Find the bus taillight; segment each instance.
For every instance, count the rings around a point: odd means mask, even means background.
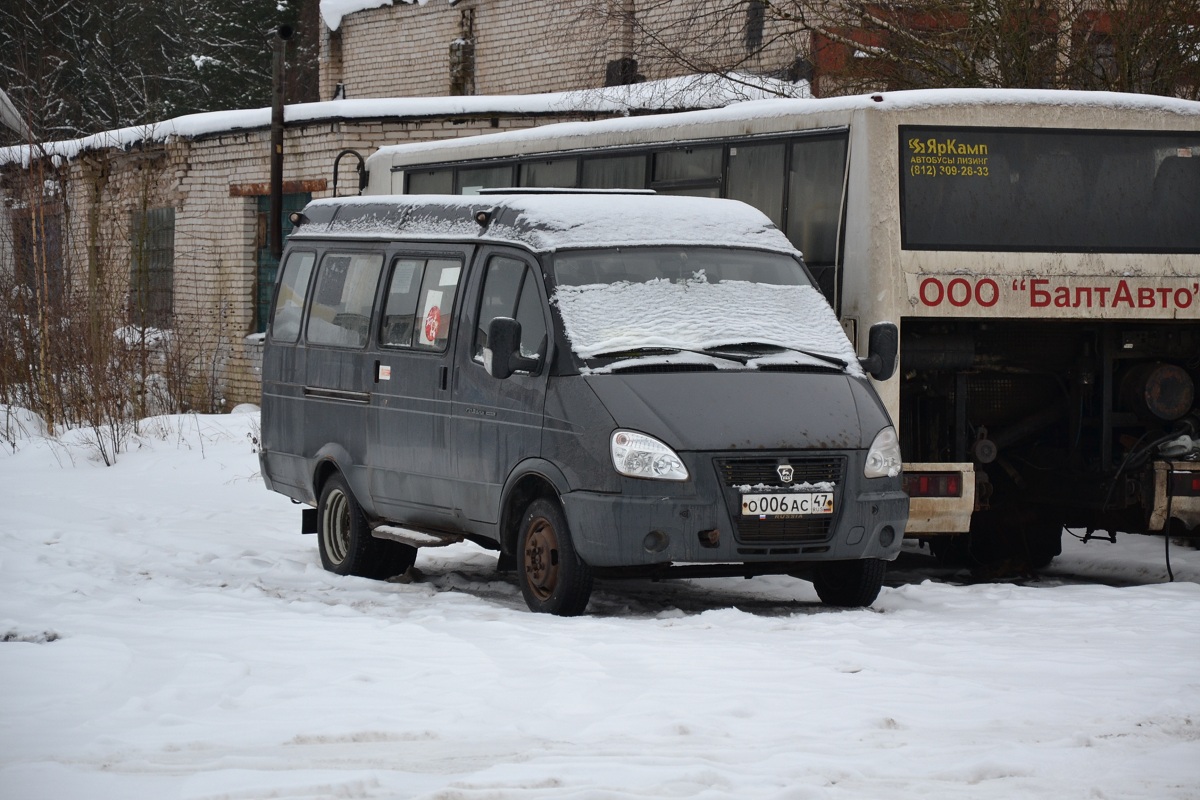
[[[960,497],[962,493],[962,481],[960,473],[941,473],[920,472],[916,473],[905,473],[903,477],[903,489],[911,497]]]
[[[1200,473],[1194,472],[1172,472],[1169,484],[1169,495],[1177,497],[1200,497]]]

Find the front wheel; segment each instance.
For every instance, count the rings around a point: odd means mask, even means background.
[[[373,537],[367,519],[342,476],[336,473],[324,483],[318,503],[318,534],[320,557],[324,568],[337,574],[382,579],[401,574],[415,563],[416,548],[405,544]]]
[[[814,586],[820,599],[825,605],[841,607],[866,607],[875,601],[881,589],[886,571],[886,562],[878,559],[860,559],[862,560],[822,562],[816,565],[813,580]]]
[[[580,559],[574,548],[565,518],[559,506],[550,500],[537,499],[528,506],[519,532],[517,562],[519,583],[528,608],[535,612],[567,616],[579,615],[585,610],[593,587],[593,578],[591,568]]]

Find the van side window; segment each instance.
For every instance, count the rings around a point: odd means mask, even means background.
[[[320,265],[307,325],[307,341],[312,344],[332,345],[362,349],[368,341],[372,307],[384,256],[374,253],[331,253],[325,255]]]
[[[416,307],[425,268],[425,259],[397,258],[393,262],[381,323],[380,342],[383,346],[412,347],[415,329]]]
[[[282,272],[271,328],[271,336],[274,341],[292,343],[297,342],[300,332],[303,310],[313,266],[315,262],[315,252],[292,252],[289,256]]]
[[[537,273],[522,261],[496,255],[489,262],[481,297],[474,354],[477,359],[482,359],[483,350],[487,343],[487,331],[492,319],[499,317],[515,318],[522,325],[521,355],[528,357],[539,357],[542,353],[547,332],[542,302],[537,290]]]
[[[381,323],[380,341],[383,346],[406,347],[435,351],[444,351],[448,342],[456,293],[462,270],[462,262],[456,259],[399,257],[393,263]]]

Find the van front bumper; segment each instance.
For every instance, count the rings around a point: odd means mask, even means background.
[[[761,564],[877,558],[891,561],[898,555],[908,515],[908,497],[902,492],[900,478],[865,479],[863,475],[863,451],[810,452],[681,454],[693,479],[681,483],[623,478],[621,493],[571,491],[561,497],[576,551],[592,567],[626,567],[695,564]],[[771,518],[764,523],[741,514],[741,494],[750,485],[754,494],[795,491],[794,487],[756,482],[746,484],[744,474],[766,474],[782,463],[801,465],[819,460],[826,464],[836,463],[839,473],[833,483],[834,513],[825,517]],[[752,471],[741,473],[743,463]]]

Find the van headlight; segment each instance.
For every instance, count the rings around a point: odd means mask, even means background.
[[[620,473],[629,477],[679,481],[689,480],[688,471],[677,454],[669,447],[660,441],[644,434],[626,430],[617,430],[612,433],[610,440],[610,450],[614,468]]]
[[[868,478],[895,477],[902,472],[902,459],[897,434],[893,427],[889,426],[880,430],[874,439],[867,453],[864,469],[864,476]]]

